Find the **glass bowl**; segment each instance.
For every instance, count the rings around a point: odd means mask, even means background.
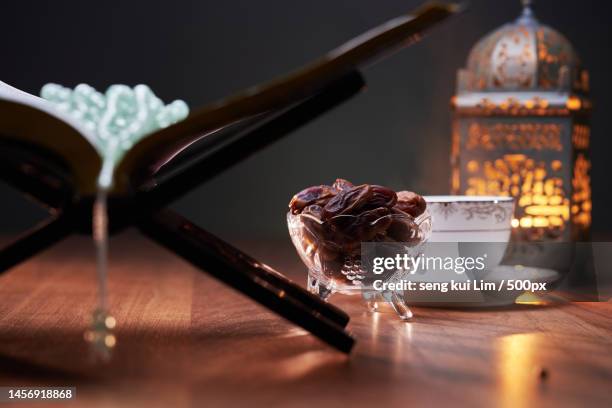
[[[370,220],[362,214],[356,215],[339,215],[323,221],[308,214],[287,213],[287,221],[290,237],[301,259],[308,269],[307,289],[325,300],[335,293],[352,295],[362,294],[370,311],[377,311],[377,301],[381,296],[390,303],[402,319],[409,319],[412,315],[404,300],[403,291],[376,291],[372,284],[376,280],[390,281],[403,278],[404,271],[396,271],[388,275],[376,275],[362,267],[361,242],[399,243],[408,256],[418,256],[422,244],[428,240],[431,234],[431,217],[427,209],[424,213],[415,218],[407,214],[392,213]]]

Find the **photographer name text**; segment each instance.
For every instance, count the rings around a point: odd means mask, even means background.
[[[529,280],[511,280],[502,280],[498,282],[490,282],[483,280],[476,280],[456,281],[454,280],[442,282],[417,282],[409,280],[402,280],[394,282],[386,282],[382,280],[375,280],[373,283],[373,288],[378,291],[435,291],[443,293],[451,291],[463,292],[468,291],[495,291],[500,292],[504,290],[509,291],[522,291],[524,290],[533,292],[546,290],[546,283],[538,282],[533,282]]]

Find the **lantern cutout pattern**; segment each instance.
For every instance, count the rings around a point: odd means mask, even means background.
[[[466,68],[458,71],[457,92],[451,101],[454,111],[452,141],[452,174],[451,185],[453,194],[514,196],[517,204],[512,222],[514,239],[522,240],[581,240],[587,238],[591,220],[590,160],[588,155],[590,134],[589,119],[590,109],[588,72],[583,69],[573,47],[565,37],[553,29],[537,21],[528,1],[523,1],[523,12],[516,21],[503,25],[477,42],[470,52]]]

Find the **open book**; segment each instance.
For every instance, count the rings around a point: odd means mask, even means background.
[[[128,151],[118,165],[112,193],[121,194],[138,187],[134,185],[136,173],[141,179],[152,175],[185,148],[227,126],[280,110],[311,96],[330,84],[366,63],[419,39],[426,30],[458,10],[456,5],[430,3],[410,14],[393,19],[351,40],[311,63],[283,77],[245,90],[227,98],[194,111],[185,120],[151,134],[141,140]],[[81,195],[94,194],[96,187],[96,179],[103,163],[95,147],[95,135],[72,118],[56,109],[46,101],[0,82],[0,134],[2,139],[30,143],[56,154],[63,160],[72,174],[76,188]],[[205,149],[213,149],[221,140],[211,137]]]

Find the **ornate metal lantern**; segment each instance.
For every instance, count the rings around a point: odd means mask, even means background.
[[[458,71],[457,94],[451,99],[454,110],[452,156],[452,189],[455,194],[480,195],[510,195],[516,197],[517,204],[513,221],[513,233],[516,238],[529,240],[552,239],[583,239],[587,237],[591,220],[591,203],[589,147],[590,129],[588,122],[591,104],[588,95],[589,88],[587,71],[583,69],[572,46],[565,37],[553,29],[538,22],[534,16],[528,1],[523,1],[523,12],[516,21],[502,26],[479,41],[470,52],[466,68]]]

